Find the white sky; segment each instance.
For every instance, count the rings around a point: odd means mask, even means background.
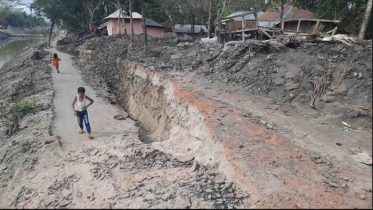
[[[22,8],[27,14],[31,14],[31,12],[28,7],[24,6],[18,6],[15,8]],[[33,0],[19,0],[23,3],[29,4],[33,2]]]

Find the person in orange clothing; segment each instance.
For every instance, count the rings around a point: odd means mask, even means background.
[[[59,61],[62,61],[60,60],[62,59],[58,58],[57,53],[54,53],[53,61],[53,65],[55,66],[58,73],[59,73]]]

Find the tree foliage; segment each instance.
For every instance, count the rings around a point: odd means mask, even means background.
[[[281,6],[292,4],[315,13],[318,16],[325,19],[336,19],[341,21],[340,25],[346,31],[352,34],[357,34],[362,21],[368,0],[211,0],[211,10],[209,10],[210,0],[144,0],[146,13],[146,18],[151,18],[160,23],[169,23],[169,27],[176,23],[183,24],[202,24],[207,26],[209,21],[209,14],[211,15],[210,24],[212,25],[218,17],[225,17],[233,12],[246,10],[253,11],[266,11],[272,8],[278,9]],[[127,15],[129,14],[129,0],[34,0],[33,7],[40,14],[51,20],[54,18],[66,28],[70,30],[78,33],[84,30],[89,30],[93,25],[98,26],[104,23],[104,18],[118,9],[109,2],[120,2]],[[141,0],[133,0],[132,5],[133,11],[141,14]],[[372,21],[370,18],[366,32],[366,38],[372,38]],[[0,11],[4,15],[0,15],[0,21],[9,16],[8,11]],[[9,5],[19,0],[1,0]]]
[[[340,20],[340,26],[344,28],[344,30],[351,34],[357,35],[358,32],[363,19],[368,0],[298,0],[297,5],[306,9],[325,19],[331,19]],[[372,19],[370,18],[367,28],[365,38],[372,39]]]
[[[20,9],[16,9],[15,6],[19,4],[20,4],[20,2],[15,0],[4,0],[0,1],[0,25],[6,26],[10,25],[14,27],[28,27],[43,26],[47,25],[43,18],[35,16],[31,14],[28,14]]]

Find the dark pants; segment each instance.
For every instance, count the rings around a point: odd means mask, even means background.
[[[91,130],[88,118],[88,114],[87,110],[83,110],[85,111],[76,111],[77,113],[77,117],[78,123],[80,128],[83,129],[83,121],[84,119],[85,126],[87,130],[88,133],[91,133]]]

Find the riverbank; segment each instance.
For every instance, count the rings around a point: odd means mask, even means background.
[[[42,43],[40,42],[46,41],[46,37],[11,37],[6,39],[0,40],[0,70],[4,64],[9,60],[15,56],[19,55],[20,52],[26,48],[30,47],[35,44]]]
[[[11,28],[4,29],[0,29],[0,40],[2,39],[6,39],[12,37],[43,37],[47,35],[48,33],[49,27],[38,27],[32,28],[14,27],[9,27]]]

